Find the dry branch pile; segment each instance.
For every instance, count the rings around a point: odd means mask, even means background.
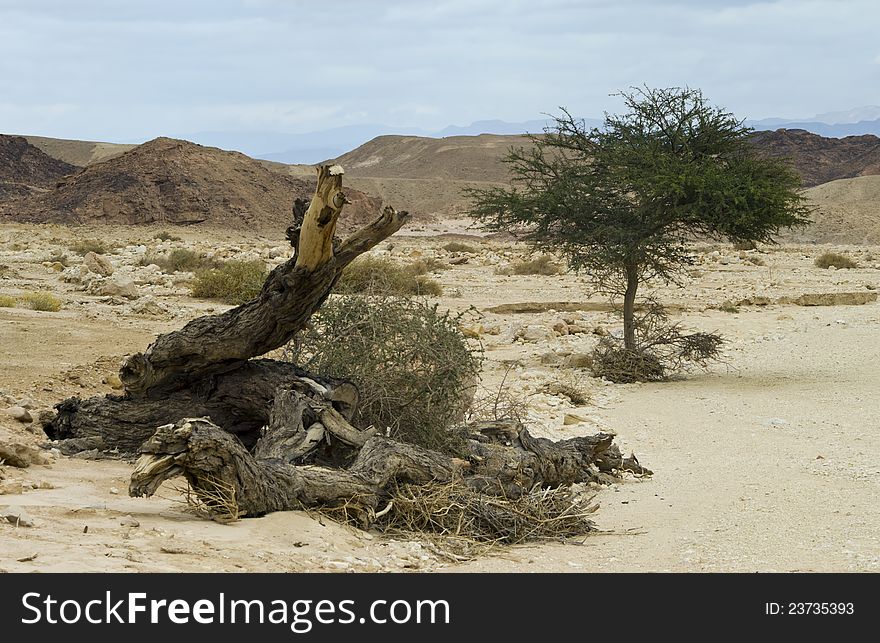
[[[374,526],[390,531],[415,530],[488,542],[515,543],[535,539],[581,535],[592,529],[590,502],[569,488],[617,472],[649,473],[634,457],[624,458],[610,435],[600,434],[555,442],[533,436],[517,422],[483,422],[460,429],[461,448],[453,455],[384,436],[375,429],[352,426],[358,406],[358,390],[348,381],[310,374],[290,363],[256,358],[289,343],[325,301],[345,266],[399,229],[409,216],[388,206],[377,220],[342,241],[335,237],[335,224],[345,203],[341,168],[321,166],[313,201],[297,202],[288,236],[294,249],[293,258],[271,271],[258,297],[228,311],[195,319],[179,330],[158,337],[145,352],[129,357],[120,369],[125,395],[64,400],[44,430],[65,453],[90,449],[140,454],[130,485],[131,496],[151,496],[166,479],[184,476],[192,499],[207,513],[224,521],[290,509],[313,508],[364,527]]]

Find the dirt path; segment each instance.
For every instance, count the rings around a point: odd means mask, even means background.
[[[642,386],[622,393],[619,403],[608,411],[609,425],[617,429],[624,444],[634,447],[643,461],[658,472],[652,480],[629,482],[600,493],[599,526],[621,533],[631,529],[638,535],[599,535],[580,547],[554,545],[518,549],[502,558],[485,559],[454,568],[461,571],[876,571],[880,568],[880,513],[876,512],[880,483],[880,367],[880,305],[786,310],[784,316],[769,310],[742,314],[729,368],[677,382]]]

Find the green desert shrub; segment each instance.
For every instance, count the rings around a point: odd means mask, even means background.
[[[442,288],[439,283],[414,270],[399,265],[387,258],[371,256],[362,256],[345,268],[334,289],[337,294],[360,294],[404,296],[411,295],[423,295],[438,296],[442,294]]]
[[[19,297],[19,302],[22,306],[38,311],[58,312],[62,307],[62,301],[51,293],[46,291],[39,291],[27,293]]]
[[[162,241],[182,241],[182,238],[163,230],[159,232],[154,235],[154,239]]]
[[[833,252],[825,252],[814,261],[816,267],[822,268],[826,269],[832,267],[848,269],[857,268],[858,264],[853,260],[845,255]]]
[[[549,255],[541,255],[533,259],[516,262],[503,266],[495,271],[497,274],[508,275],[542,275],[549,276],[556,275],[562,272],[562,266],[554,261],[553,257]]]
[[[105,254],[112,250],[114,246],[109,245],[102,240],[96,239],[85,239],[74,242],[67,247],[73,252],[80,255],[84,255],[89,252],[93,252],[97,254]]]
[[[309,371],[349,380],[357,385],[360,397],[353,423],[360,428],[374,427],[393,438],[454,454],[462,443],[462,437],[451,429],[463,419],[472,401],[481,362],[481,354],[470,347],[459,327],[460,319],[419,298],[399,297],[337,297],[329,300],[313,317],[311,323],[288,348],[288,357]]]
[[[187,249],[180,248],[174,250],[167,255],[159,255],[153,254],[147,255],[140,260],[139,264],[143,266],[154,264],[159,266],[164,273],[185,272],[195,272],[212,268],[217,268],[221,266],[221,262],[208,258],[205,254]]]
[[[477,249],[467,244],[455,241],[452,241],[442,246],[443,249],[449,252],[458,252],[473,253],[477,252]]]
[[[240,304],[250,300],[258,295],[267,276],[268,272],[262,261],[228,261],[218,267],[202,270],[197,273],[191,285],[191,295],[196,298],[217,299],[230,304]]]

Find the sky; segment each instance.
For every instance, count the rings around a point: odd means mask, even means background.
[[[587,118],[620,108],[614,92],[634,85],[699,87],[712,102],[744,118],[802,118],[823,112],[880,104],[880,3],[875,0],[783,0],[776,2],[704,0],[482,0],[380,1],[362,0],[0,0],[0,132],[136,143],[159,135],[180,136],[199,131],[254,131],[305,132],[365,123],[433,130],[483,119],[535,120],[562,107]]]

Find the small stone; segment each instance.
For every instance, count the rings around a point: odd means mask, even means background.
[[[568,324],[567,326],[569,334],[578,334],[587,333],[591,330],[582,325],[576,324]]]
[[[36,402],[32,398],[28,397],[24,397],[16,401],[16,405],[29,410],[36,408]]]
[[[132,281],[118,281],[110,279],[94,283],[94,288],[89,288],[96,294],[104,296],[118,296],[130,299],[138,299],[138,294],[136,286]]]
[[[89,271],[104,277],[108,277],[113,274],[114,270],[112,264],[108,258],[102,255],[92,252],[88,252],[83,258],[83,263]]]
[[[466,256],[461,256],[449,260],[449,265],[460,265],[468,263],[470,257]]]
[[[130,515],[125,515],[120,521],[120,525],[124,527],[136,528],[140,526],[139,521],[134,518]]]
[[[534,325],[529,325],[522,329],[519,336],[525,341],[530,342],[539,342],[553,337],[553,332],[551,329],[544,326]]]
[[[573,353],[564,359],[563,366],[570,368],[588,368],[592,367],[593,361],[592,355],[588,353]]]
[[[119,377],[116,373],[111,373],[103,378],[103,383],[108,385],[115,390],[119,390],[123,388],[121,381]]]
[[[17,495],[23,493],[24,488],[21,482],[17,480],[4,480],[0,482],[0,495]]]
[[[119,489],[115,487],[110,487],[109,492],[114,495],[118,495],[119,493]]]
[[[592,333],[598,336],[607,336],[609,335],[609,331],[603,327],[601,326],[596,326],[592,331]]]
[[[5,412],[16,420],[23,423],[29,423],[34,420],[28,410],[20,406],[12,406],[4,410]]]
[[[34,522],[30,515],[22,508],[14,506],[11,506],[4,509],[0,509],[0,517],[5,518],[10,523],[15,526],[22,527],[34,527]]]
[[[560,335],[569,335],[569,330],[568,325],[564,322],[557,322],[553,324],[552,329],[556,332],[560,333]]]

